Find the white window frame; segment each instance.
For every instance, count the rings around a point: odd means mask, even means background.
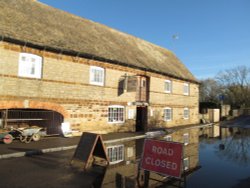
[[[190,93],[190,85],[188,83],[184,83],[183,86],[183,94],[185,95],[189,95]]]
[[[164,108],[164,114],[163,112],[164,116],[164,121],[172,121],[173,113],[173,112],[172,108],[167,107],[165,108]],[[168,117],[166,116],[166,112],[165,111],[168,111],[166,110],[170,110],[170,117]]]
[[[188,170],[189,168],[189,158],[188,157],[183,159],[183,164],[184,170]]]
[[[172,135],[167,135],[163,138],[167,141],[172,142],[173,140],[172,139]]]
[[[108,123],[115,123],[113,124],[118,123],[124,123],[125,121],[125,107],[120,105],[111,105],[113,106],[108,106],[108,119]],[[122,120],[120,121],[116,120],[118,121],[113,120],[111,121],[109,120],[116,118],[115,116],[116,114],[110,114],[110,110],[109,109],[112,108],[122,109],[122,114],[123,112],[122,116]],[[109,116],[111,115],[111,117]]]
[[[184,145],[188,145],[189,143],[189,133],[185,133],[184,135],[183,133],[183,141]]]
[[[165,80],[164,85],[164,89],[165,93],[172,93],[172,81],[170,80]],[[167,89],[166,84],[169,84],[169,89]]]
[[[34,78],[41,79],[42,75],[42,66],[43,62],[42,57],[34,54],[26,53],[20,53],[19,58],[18,75],[18,76],[23,77]]]
[[[184,108],[183,111],[183,118],[185,119],[189,119],[190,113],[190,112],[189,108]]]
[[[106,149],[107,154],[109,158],[110,164],[116,164],[121,162],[124,161],[124,145],[116,145],[112,146],[108,146]]]
[[[90,84],[94,85],[103,86],[104,86],[105,72],[104,68],[95,66],[90,66]],[[97,72],[99,71],[102,73],[101,77],[98,79],[102,79],[99,81],[95,80],[96,76],[95,74],[97,70]]]

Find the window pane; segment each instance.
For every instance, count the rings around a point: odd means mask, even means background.
[[[165,92],[171,92],[172,88],[172,82],[167,80],[166,82],[165,80]]]
[[[111,122],[123,122],[124,120],[124,107],[109,107],[108,112],[108,121]]]
[[[187,133],[183,135],[183,142],[186,146],[189,142],[189,134]]]
[[[172,109],[168,108],[170,109],[164,109],[164,120],[167,121],[171,120],[172,118]]]
[[[123,146],[120,146],[119,149],[119,160],[122,160],[123,158]]]
[[[118,145],[120,146],[112,146],[107,148],[107,153],[111,163],[119,162],[123,160],[124,158],[124,146],[122,145]]]
[[[104,69],[100,67],[95,67],[91,66],[90,69],[90,82],[91,84],[100,85],[104,85]]]
[[[184,170],[188,170],[189,166],[189,158],[185,158],[184,161]]]
[[[31,66],[30,74],[34,75],[35,73],[35,63],[32,63]]]
[[[186,84],[183,85],[183,92],[185,95],[189,95],[189,84],[184,83]]]
[[[183,114],[184,112],[183,116],[185,119],[189,119],[189,109],[185,108]]]
[[[32,54],[24,53],[20,53],[19,62],[18,75],[24,77],[37,78],[41,78],[42,72],[42,58],[36,55]]]

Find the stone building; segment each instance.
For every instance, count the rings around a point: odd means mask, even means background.
[[[61,123],[66,122],[70,124],[73,130],[88,131],[101,133],[131,131],[144,131],[150,128],[159,127],[169,127],[199,123],[198,110],[198,102],[199,84],[197,80],[172,52],[168,50],[133,36],[126,34],[103,25],[65,12],[46,5],[34,0],[0,0],[0,118],[3,125],[19,125],[24,123],[47,127],[49,134],[58,134]]]

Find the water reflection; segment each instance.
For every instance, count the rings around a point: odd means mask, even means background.
[[[217,153],[221,159],[226,160],[224,159],[230,160],[240,165],[249,165],[250,163],[250,129],[234,127],[236,128],[221,128],[221,136],[222,140],[220,145],[219,146]]]
[[[135,177],[137,169],[136,147],[137,141],[135,140],[131,140],[133,141],[123,142],[118,142],[106,145],[108,155],[110,159],[110,164],[106,172],[103,183],[102,187],[112,188],[113,187],[122,187],[126,184],[132,186],[130,187],[135,187],[136,184]],[[137,142],[140,144],[144,143],[140,141]]]
[[[144,180],[147,174],[142,170],[138,166],[142,152],[144,140],[140,139],[127,142],[119,142],[106,145],[108,155],[111,161],[110,165],[107,170],[103,182],[102,187],[110,187],[108,188],[117,187],[131,187],[129,188],[138,187],[143,187]],[[199,135],[200,129],[196,127],[191,128],[182,129],[167,131],[165,135],[158,136],[156,139],[183,143],[184,147],[183,162],[182,168],[184,173],[190,174],[194,171],[198,169],[199,165]],[[154,173],[150,173],[149,187],[158,187],[166,185],[166,182],[177,185],[180,187],[184,187],[184,179],[181,181],[171,178],[167,178],[164,176]]]
[[[250,155],[249,150],[250,140],[250,130],[241,128],[223,128],[218,125],[211,125],[213,126],[201,127],[193,127],[178,129],[167,130],[164,135],[158,135],[156,139],[183,143],[184,149],[182,169],[183,177],[179,180],[173,178],[167,177],[154,173],[150,173],[149,187],[156,187],[160,188],[169,187],[185,187],[189,188],[198,187],[206,188],[225,187],[236,187],[243,184],[249,186],[250,162]],[[139,168],[140,159],[142,152],[144,140],[142,139],[123,142],[118,142],[106,145],[107,152],[111,162],[100,180],[102,180],[101,187],[107,188],[142,187],[148,174]]]
[[[249,148],[250,130],[248,129],[237,127],[233,127],[230,125],[223,125],[226,127],[221,127],[218,125],[214,125],[208,128],[200,128],[200,144],[199,150],[200,158],[199,160],[202,167],[200,171],[187,180],[187,187],[217,188],[226,187],[250,187],[250,178],[249,180],[250,169],[249,156],[250,158]]]

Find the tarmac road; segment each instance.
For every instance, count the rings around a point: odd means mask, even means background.
[[[241,116],[232,120],[226,121],[220,123],[221,127],[226,127],[224,128],[228,127],[227,128],[231,127],[246,128],[250,128],[250,116]]]
[[[73,149],[65,151],[48,153],[41,155],[35,155],[28,157],[12,158],[0,160],[0,187],[3,188],[53,188],[68,187],[66,188],[91,187],[92,182],[96,177],[92,174],[87,174],[75,169],[70,166],[70,162],[72,158],[74,153]]]
[[[64,146],[65,147],[75,145],[77,145],[80,139],[80,137],[77,137],[67,138],[56,136],[58,137],[48,137],[44,138],[39,141],[35,142],[33,141],[27,144],[23,143],[18,140],[14,140],[13,143],[7,145],[7,144],[0,143],[0,155],[3,154],[10,154],[18,152],[24,152],[36,150],[40,150],[48,148],[55,148]]]
[[[80,140],[80,137],[65,138],[63,137],[58,136],[56,137],[47,137],[37,142],[31,141],[33,142],[27,143],[29,144],[22,143],[18,140],[14,140],[14,142],[10,144],[6,145],[7,144],[0,143],[0,159],[4,159],[14,157],[18,157],[29,156],[35,154],[53,152],[66,150],[71,149],[75,149]],[[146,136],[142,133],[112,133],[103,135],[102,136],[104,143],[116,142],[119,141],[135,139],[142,138]]]

